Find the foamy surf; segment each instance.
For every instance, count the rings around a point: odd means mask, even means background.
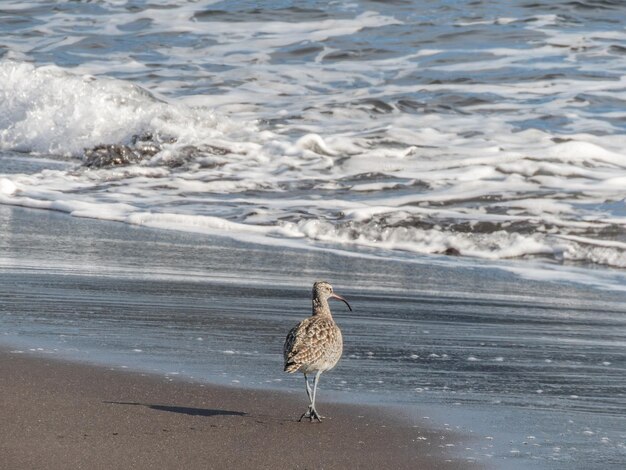
[[[150,131],[166,138],[170,135],[175,135],[178,141],[184,145],[190,128],[209,137],[217,133],[218,124],[210,111],[205,109],[195,111],[188,107],[165,102],[141,87],[125,81],[87,75],[78,75],[54,66],[36,67],[30,64],[14,61],[2,61],[0,65],[0,96],[3,112],[0,118],[0,148],[29,153],[82,158],[86,149],[105,143],[129,143],[134,136]],[[224,118],[221,125],[228,125]]]
[[[86,148],[104,143],[129,143],[138,133],[154,133],[162,142],[156,154],[128,166],[96,169],[73,164],[66,170],[47,170],[37,174],[4,176],[2,203],[64,211],[76,216],[107,219],[162,228],[224,234],[298,238],[336,245],[422,253],[453,254],[492,259],[540,256],[559,261],[577,261],[626,267],[624,246],[620,241],[624,217],[586,207],[582,195],[589,199],[588,205],[619,200],[623,195],[623,178],[614,173],[626,158],[616,151],[602,147],[596,138],[545,145],[548,136],[535,130],[535,147],[526,152],[492,147],[468,149],[462,140],[423,151],[408,146],[368,148],[359,136],[323,136],[311,133],[292,141],[285,135],[251,125],[238,129],[230,117],[218,117],[212,110],[168,103],[122,80],[79,77],[53,67],[37,68],[20,62],[2,63],[3,90],[20,90],[10,102],[5,119],[11,122],[1,133],[2,147],[17,151],[82,158]],[[432,130],[431,143],[438,144],[441,132]],[[22,86],[27,75],[35,78]]]
[[[277,2],[260,7],[250,2],[143,0],[68,2],[6,0],[0,12],[0,203],[69,213],[73,218],[45,216],[0,206],[0,241],[6,249],[0,260],[6,294],[3,341],[24,352],[32,348],[170,374],[266,387],[278,357],[272,340],[300,303],[301,278],[328,274],[344,281],[361,307],[353,319],[343,311],[347,340],[341,374],[328,377],[328,388],[429,408],[429,419],[462,415],[483,442],[474,448],[498,467],[570,468],[573,461],[590,468],[623,467],[623,296],[625,288],[625,134],[626,38],[623,2],[611,0],[403,2]],[[234,348],[244,330],[255,333],[248,347]],[[154,229],[133,231],[131,224]]]
[[[7,34],[8,52],[0,63],[0,149],[57,160],[55,165],[38,171],[2,173],[1,203],[63,211],[69,214],[161,228],[217,234],[271,243],[409,257],[413,254],[446,254],[490,260],[524,259],[626,268],[625,139],[619,105],[623,95],[626,61],[619,45],[626,37],[622,30],[608,31],[593,19],[583,29],[548,6],[532,8],[516,5],[469,20],[460,11],[447,24],[427,23],[400,4],[382,13],[351,5],[335,5],[332,16],[324,9],[290,11],[292,22],[244,10],[235,21],[223,21],[231,14],[206,2],[140,9],[136,14],[117,5],[106,5],[107,15],[83,10],[95,33],[69,37],[64,22],[80,21],[68,11],[47,20],[46,47]],[[141,43],[143,35],[162,38],[161,46]],[[11,11],[31,12],[29,4],[14,4]],[[180,40],[169,42],[167,33],[175,29]],[[94,47],[107,53],[106,67]],[[46,53],[58,58],[53,66],[46,59]]]

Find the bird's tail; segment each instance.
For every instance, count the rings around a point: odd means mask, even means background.
[[[292,361],[285,362],[284,371],[291,373],[298,371],[300,367],[300,365]]]

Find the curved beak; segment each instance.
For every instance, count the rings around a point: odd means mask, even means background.
[[[345,303],[348,307],[351,312],[352,310],[352,309],[346,299],[334,293],[330,295],[330,298],[333,298],[341,301]]]

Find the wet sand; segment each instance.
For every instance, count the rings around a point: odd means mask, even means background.
[[[452,442],[453,436],[416,427],[404,419],[378,408],[319,402],[319,408],[327,418],[322,423],[296,422],[306,405],[306,397],[277,392],[249,390],[169,380],[164,377],[13,353],[0,350],[0,393],[2,400],[0,410],[0,468],[7,469],[194,468],[300,468],[304,469],[361,468],[461,469],[476,468],[466,461],[454,460],[442,454],[445,443]]]
[[[488,462],[496,468],[519,469],[623,468],[624,293],[574,284],[531,281],[496,268],[427,258],[418,263],[344,256],[336,253],[261,246],[230,239],[164,231],[71,217],[58,213],[0,206],[0,346],[40,355],[52,365],[25,361],[25,354],[2,355],[0,468],[357,468],[436,468],[452,455],[460,459],[456,468],[468,468],[468,461]],[[344,355],[337,368],[321,378],[319,410],[332,419],[308,429],[295,422],[307,405],[301,377],[283,374],[281,351],[286,332],[310,311],[310,284],[317,279],[329,279],[356,310],[332,306],[344,334]],[[219,386],[174,385],[169,380],[182,377]],[[97,364],[105,369],[86,369],[60,360]],[[330,402],[375,405],[366,411]],[[205,410],[224,410],[247,414],[221,415]],[[151,379],[124,369],[156,374]],[[395,406],[402,406],[402,420],[398,422]]]

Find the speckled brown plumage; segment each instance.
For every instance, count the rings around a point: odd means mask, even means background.
[[[318,281],[313,285],[312,299],[313,311],[311,316],[307,318],[291,329],[286,338],[283,349],[284,361],[284,370],[290,373],[301,371],[305,377],[307,394],[310,402],[308,411],[304,413],[300,419],[307,417],[321,421],[321,417],[315,409],[315,395],[320,374],[335,367],[342,355],[343,345],[342,333],[334,321],[328,303],[328,298],[335,298],[346,303],[351,310],[347,301],[334,293],[331,285],[324,281]],[[307,376],[308,373],[316,373],[313,392],[311,391]]]
[[[284,349],[285,371],[292,373],[299,370],[305,373],[330,370],[336,365],[342,354],[343,344],[341,332],[330,314],[328,315],[314,315],[302,321],[290,331],[286,339]]]

